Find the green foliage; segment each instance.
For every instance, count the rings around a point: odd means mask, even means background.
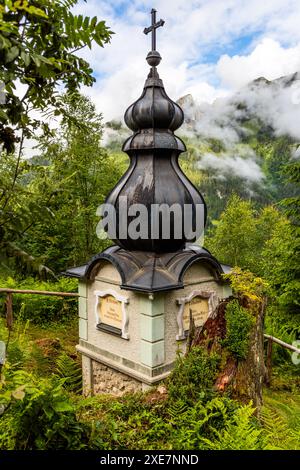
[[[266,294],[270,297],[268,309],[272,318],[273,330],[275,326],[277,317],[277,332],[282,326],[282,320],[287,325],[290,332],[294,329],[295,336],[299,330],[299,323],[294,314],[299,312],[300,277],[299,266],[299,225],[293,225],[293,219],[289,220],[286,216],[273,207],[267,207],[257,212],[251,204],[241,200],[234,196],[230,201],[215,229],[211,231],[207,241],[208,246],[216,257],[222,261],[234,266],[236,261],[239,267],[245,270],[250,269],[254,274],[234,268],[232,273],[224,277],[230,280],[236,292],[241,292],[251,298],[260,298]],[[242,219],[248,222],[243,224]],[[236,220],[234,214],[238,214]]]
[[[262,264],[264,275],[269,281],[272,287],[276,293],[279,304],[288,309],[290,313],[297,313],[299,310],[299,295],[300,291],[298,253],[296,249],[297,237],[291,224],[287,220],[282,220],[273,231],[273,235],[266,243],[262,252]]]
[[[278,201],[294,193],[294,188],[291,184],[287,184],[285,175],[284,174],[284,168],[291,160],[291,156],[294,149],[294,143],[289,136],[280,136],[280,137],[269,139],[263,144],[256,146],[255,150],[262,158],[262,166],[264,173],[266,176],[266,183],[273,199]]]
[[[44,278],[52,273],[46,266],[58,272],[76,264],[84,263],[94,254],[109,245],[110,241],[97,239],[96,228],[100,218],[96,214],[97,207],[104,201],[105,197],[121,176],[124,166],[117,157],[111,156],[101,147],[102,125],[102,117],[96,112],[95,107],[88,98],[76,94],[60,96],[62,105],[76,120],[76,124],[63,118],[60,129],[54,136],[45,134],[39,139],[41,155],[27,160],[11,155],[4,155],[0,160],[0,267],[10,274],[16,271],[21,275],[36,274]]]
[[[223,275],[223,278],[230,281],[231,286],[235,294],[236,294],[240,297],[246,297],[250,300],[258,301],[262,301],[267,294],[269,290],[269,286],[267,282],[263,279],[254,275],[252,272],[240,269],[239,267],[235,267],[227,274]]]
[[[284,341],[291,344],[295,340],[300,337],[300,315],[291,314],[282,307],[273,302],[273,303],[269,305],[265,322],[265,327],[267,332],[273,336],[280,338]],[[285,357],[290,358],[290,354],[285,351]],[[280,348],[282,354],[284,354],[283,348]],[[276,350],[276,345],[274,345],[274,346]]]
[[[254,211],[250,202],[241,200],[238,196],[233,195],[226,206],[226,210],[222,213],[219,221],[217,222],[213,237],[206,239],[208,248],[224,262],[235,266],[248,267],[250,262],[249,255],[253,256],[254,242],[256,234],[255,225]]]
[[[280,202],[283,209],[290,221],[290,224],[282,222],[276,229],[272,238],[266,246],[264,254],[266,259],[272,255],[272,260],[269,266],[266,262],[265,269],[265,273],[270,279],[272,285],[277,292],[279,304],[292,314],[300,313],[300,303],[299,299],[300,295],[300,267],[299,262],[300,244],[300,165],[298,161],[294,161],[284,167],[284,172],[288,184],[293,184],[294,190],[294,194],[290,197],[286,197]]]
[[[53,364],[56,368],[52,372],[58,373],[56,365],[59,361],[64,364],[59,368],[63,371],[64,379],[52,376],[48,373],[46,377],[39,375],[29,373],[24,370],[29,364],[31,338],[35,338],[37,332],[41,327],[28,328],[20,325],[19,332],[13,331],[12,341],[17,341],[24,354],[20,365],[24,369],[16,371],[16,366],[8,364],[5,368],[5,380],[1,383],[0,398],[0,449],[45,449],[49,450],[56,449],[104,449],[108,450],[135,449],[177,449],[181,450],[208,449],[299,449],[299,418],[300,403],[295,393],[284,391],[276,392],[267,389],[265,399],[266,403],[262,416],[262,425],[253,415],[254,410],[251,404],[243,405],[225,396],[211,395],[211,388],[214,382],[214,378],[209,369],[209,364],[214,368],[216,362],[210,361],[203,351],[178,359],[177,372],[173,382],[172,374],[167,383],[167,394],[155,389],[145,393],[128,394],[122,397],[116,397],[105,395],[84,398],[69,391],[67,376],[72,376],[75,369],[63,355]],[[53,334],[51,327],[42,330],[43,338],[50,340]],[[191,396],[186,384],[190,381],[194,381],[191,389],[195,391]],[[64,337],[69,336],[68,329],[64,330]],[[197,379],[200,392],[196,392]],[[184,368],[184,361],[188,361],[188,365]],[[61,344],[66,343],[61,336]]]
[[[233,266],[238,266],[244,269],[249,269],[259,275],[264,275],[264,265],[268,260],[263,251],[278,229],[283,236],[285,232],[284,226],[289,225],[288,221],[278,210],[271,206],[264,207],[259,212],[255,210],[253,203],[243,200],[234,194],[228,201],[225,211],[222,213],[219,221],[215,221],[214,227],[208,234],[206,238],[206,245],[215,256],[223,262]]]
[[[80,85],[91,86],[95,80],[88,62],[76,54],[77,51],[87,46],[91,49],[93,42],[102,47],[110,41],[112,33],[103,21],[98,21],[97,17],[91,18],[73,14],[71,10],[79,0],[45,0],[37,2],[3,0],[0,6],[0,80],[4,85],[6,99],[1,108],[0,119],[0,139],[7,151],[12,152],[16,138],[14,133],[8,125],[23,129],[22,139],[31,135],[40,123],[38,119],[33,118],[28,110],[33,108],[44,111],[51,108],[55,115],[61,114],[68,115],[60,101],[56,89],[58,85],[63,85],[70,92],[79,89]],[[25,86],[25,94],[21,99],[16,92],[16,85],[18,81]],[[69,114],[70,119],[74,118]],[[47,125],[43,126],[48,129]]]
[[[39,379],[24,371],[12,372],[8,371],[4,383],[1,388],[0,399],[0,405],[3,410],[0,420],[0,449],[5,450],[40,450],[44,449],[53,450],[63,449],[67,450],[88,448],[90,428],[87,424],[80,423],[77,419],[74,406],[63,388],[63,381],[55,378],[49,379]]]
[[[232,415],[226,416],[224,424],[221,430],[212,427],[211,431],[214,436],[213,440],[205,437],[201,437],[201,441],[204,445],[203,449],[216,450],[261,450],[264,446],[264,442],[262,438],[262,430],[258,428],[256,423],[251,419],[255,411],[250,402],[250,404],[242,406],[236,409],[235,413]]]
[[[229,399],[224,397],[216,397],[206,402],[200,401],[195,402],[193,406],[191,406],[182,414],[177,416],[177,419],[175,423],[174,442],[174,448],[187,450],[196,449],[203,449],[205,445],[203,439],[210,437],[214,439],[213,429],[222,429],[229,417],[233,415],[238,407],[236,403]]]
[[[277,392],[269,390],[265,392],[264,398],[265,404],[262,410],[261,417],[264,430],[268,443],[266,447],[268,449],[285,450],[295,450],[299,449],[300,425],[300,405],[299,394],[295,394],[295,392],[290,396],[285,392]],[[285,370],[281,373],[285,376]]]
[[[28,161],[24,161],[12,154],[1,154],[0,163],[0,262],[0,267],[4,267],[7,273],[11,273],[14,268],[21,272],[33,272],[45,277],[52,274],[49,269],[44,266],[40,257],[34,257],[20,246],[24,234],[33,223],[33,221],[42,219],[49,222],[49,213],[47,205],[48,196],[44,195],[44,192],[39,192],[30,182],[34,174],[38,172],[37,168],[32,169]]]
[[[216,397],[207,401],[197,400],[189,405],[179,400],[162,400],[151,398],[151,394],[141,395],[135,394],[116,399],[106,399],[100,396],[83,400],[80,405],[80,413],[81,419],[94,419],[96,415],[101,424],[101,432],[105,437],[104,448],[109,449],[175,449],[186,450],[220,448],[247,449],[248,444],[251,448],[262,449],[259,425],[253,416],[254,409],[251,405],[242,406],[226,397]],[[231,440],[230,435],[235,435]]]
[[[70,391],[76,393],[80,393],[82,389],[82,370],[78,363],[65,353],[59,355],[56,361],[57,373],[61,378],[65,379],[64,386]]]
[[[47,296],[32,294],[14,294],[13,299],[13,307],[14,317],[24,320],[29,320],[33,323],[45,324],[55,321],[63,322],[76,315],[78,300],[76,297],[67,297]],[[18,281],[11,278],[0,279],[0,287],[5,287],[14,289],[35,290],[62,292],[76,292],[77,288],[77,281],[72,279],[62,278],[56,282],[38,281],[32,278],[28,278],[22,281]],[[2,309],[4,311],[4,297],[1,297]]]
[[[290,430],[284,420],[280,417],[276,411],[266,408],[262,412],[262,422],[265,429],[267,435],[272,438],[272,443],[270,447],[273,451],[274,449],[278,450],[280,449],[280,445],[283,439],[286,442],[290,441],[291,435]]]
[[[44,194],[43,199],[47,201],[48,218],[40,219],[31,225],[23,236],[22,241],[27,250],[35,256],[41,257],[44,263],[57,271],[63,270],[68,267],[84,263],[95,254],[109,245],[111,241],[99,239],[96,234],[96,230],[100,217],[96,215],[96,210],[120,177],[123,168],[119,166],[119,161],[108,155],[106,151],[101,147],[102,123],[102,117],[96,111],[95,106],[87,97],[63,95],[62,102],[69,113],[76,117],[76,121],[81,123],[83,127],[88,125],[88,131],[79,127],[68,121],[63,121],[60,131],[53,137],[43,136],[40,140],[41,155],[32,160],[32,167],[34,171],[32,183],[37,193]],[[36,167],[40,168],[40,172],[36,172]]]
[[[173,423],[174,422],[175,422],[187,411],[188,407],[186,401],[182,399],[178,399],[173,401],[171,399],[168,408],[168,412]]]
[[[240,306],[238,300],[233,300],[227,304],[225,313],[226,325],[226,336],[223,345],[238,359],[245,359],[249,348],[249,342],[251,329],[255,322],[254,317],[249,310]]]
[[[181,400],[185,403],[191,403],[196,400],[206,400],[213,395],[213,385],[215,381],[220,361],[219,355],[213,352],[209,354],[204,348],[196,346],[192,348],[185,358],[182,358],[179,353],[176,364],[168,382],[168,389],[170,400]]]

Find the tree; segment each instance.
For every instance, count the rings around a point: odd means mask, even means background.
[[[299,189],[300,177],[300,165],[299,161],[295,161],[285,166],[284,171],[287,180],[287,184],[294,185],[294,196],[282,200],[281,205],[289,221],[287,219],[283,221],[276,226],[272,237],[266,245],[263,251],[263,255],[265,259],[264,271],[265,275],[271,281],[271,285],[276,289],[279,303],[290,313],[300,313],[300,266],[299,262],[300,256],[300,193]]]
[[[233,266],[237,265],[242,268],[251,270],[255,275],[260,276],[270,284],[269,298],[268,317],[273,334],[275,330],[279,335],[282,325],[286,326],[285,331],[293,336],[300,331],[300,323],[292,314],[300,312],[299,294],[300,290],[299,247],[299,225],[297,225],[299,198],[295,197],[282,200],[282,205],[286,214],[272,206],[268,206],[256,212],[251,204],[247,203],[234,196],[229,202],[214,230],[210,232],[207,242],[207,246],[218,259]],[[297,178],[297,172],[294,167],[299,165],[294,163],[291,179]]]
[[[223,262],[235,266],[248,267],[250,262],[249,256],[253,257],[253,251],[255,243],[256,229],[255,213],[252,205],[250,201],[244,201],[234,194],[229,200],[225,210],[221,215],[220,220],[216,222],[215,229],[211,231],[206,240],[207,247]]]
[[[34,221],[49,218],[49,213],[47,209],[48,200],[51,195],[50,191],[47,193],[45,185],[43,191],[39,191],[35,183],[37,174],[42,179],[41,174],[44,170],[38,166],[33,169],[27,160],[21,160],[18,166],[18,172],[16,171],[15,162],[15,155],[3,153],[0,157],[0,266],[6,270],[10,270],[14,266],[22,270],[39,272],[41,275],[50,271],[37,259],[35,259],[31,254],[27,253],[21,245],[23,236]]]
[[[64,86],[68,92],[77,90],[81,84],[91,86],[95,80],[92,74],[92,70],[87,62],[76,54],[81,49],[87,46],[91,49],[93,41],[102,47],[110,41],[112,33],[103,21],[98,21],[97,16],[91,19],[82,15],[73,15],[71,9],[77,4],[79,0],[38,0],[34,1],[20,0],[2,0],[0,4],[0,82],[2,82],[2,103],[0,111],[0,143],[9,152],[13,152],[16,141],[20,141],[21,147],[25,137],[30,137],[36,128],[41,125],[40,120],[32,116],[31,110],[45,111],[50,109],[56,115],[62,114],[67,115],[59,96],[57,89],[58,84]],[[23,95],[20,99],[17,89],[19,83],[24,89]],[[48,128],[46,123],[43,123],[44,129]]]
[[[220,301],[213,316],[201,327],[193,329],[191,347],[200,346],[207,350],[209,354],[216,353],[220,356],[220,369],[215,385],[216,391],[230,393],[236,398],[247,403],[252,400],[258,415],[262,404],[262,388],[266,373],[264,362],[263,333],[263,326],[266,304],[266,296],[268,292],[268,284],[262,279],[255,276],[249,271],[243,271],[239,268],[234,268],[231,273],[225,276],[231,282],[233,297]]]
[[[108,242],[99,240],[96,235],[96,226],[100,219],[96,215],[97,207],[104,202],[105,197],[121,176],[123,169],[118,162],[101,147],[102,127],[102,117],[96,112],[94,104],[86,97],[76,94],[66,94],[61,98],[67,112],[75,116],[78,125],[67,119],[63,119],[60,129],[56,131],[55,136],[44,135],[40,140],[40,146],[42,153],[31,161],[32,168],[39,167],[43,168],[39,175],[35,173],[34,182],[38,193],[44,193],[44,200],[48,200],[47,209],[48,214],[47,218],[41,218],[30,226],[23,240],[24,245],[29,252],[42,257],[44,263],[57,271],[62,270],[69,266],[83,263],[106,246]]]
[[[69,114],[62,101],[57,89],[58,85],[63,86],[71,95],[82,85],[91,86],[95,80],[92,74],[92,70],[87,62],[77,55],[78,51],[86,46],[90,48],[94,42],[102,47],[109,42],[112,33],[104,21],[100,21],[95,17],[91,19],[82,15],[73,15],[71,10],[79,0],[34,0],[30,2],[26,0],[1,0],[0,5],[0,138],[0,179],[1,183],[0,194],[0,254],[4,260],[13,258],[40,271],[45,269],[33,259],[32,255],[21,249],[19,244],[30,227],[42,218],[45,223],[51,215],[48,204],[54,193],[61,190],[54,180],[50,181],[43,165],[30,165],[23,158],[23,143],[26,138],[35,137],[38,127],[45,134],[50,132],[46,117],[53,114],[71,122],[76,123],[76,116]],[[20,142],[18,152],[14,154],[16,142]]]
[[[286,217],[277,209],[272,206],[267,206],[256,212],[251,201],[244,201],[234,194],[229,200],[225,210],[221,215],[220,220],[216,223],[215,228],[209,232],[207,240],[207,245],[214,255],[223,262],[233,266],[238,266],[244,269],[248,269],[260,276],[264,276],[269,280],[269,271],[265,267],[273,262],[270,258],[271,254],[266,251],[267,244],[272,244],[272,238],[278,235],[283,238],[288,236],[287,227],[289,228],[290,224]]]

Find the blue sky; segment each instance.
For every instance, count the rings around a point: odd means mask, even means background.
[[[271,79],[300,70],[300,0],[143,0],[139,1],[105,0],[80,0],[75,10],[88,16],[96,16],[100,19],[104,19],[115,33],[110,44],[103,49],[96,46],[90,51],[85,49],[82,54],[91,64],[97,81],[93,88],[83,90],[96,102],[98,110],[103,112],[105,120],[121,117],[129,104],[140,95],[148,69],[145,58],[150,46],[150,37],[143,34],[143,27],[150,25],[150,11],[152,7],[158,9],[157,18],[165,19],[165,26],[158,31],[158,47],[163,59],[159,67],[159,72],[168,93],[174,100],[190,92],[198,102],[211,102],[220,97],[229,95],[250,81],[262,75]]]

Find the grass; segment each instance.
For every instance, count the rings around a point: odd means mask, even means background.
[[[54,339],[58,339],[62,345],[62,349],[68,354],[74,355],[76,352],[75,347],[78,342],[78,320],[77,316],[69,321],[61,324],[59,323],[53,323],[49,325],[42,327],[39,325],[30,325],[27,331],[29,341],[35,341],[40,340],[44,338]]]
[[[67,322],[59,323],[52,323],[44,326],[32,324],[29,321],[25,322],[15,321],[12,330],[7,350],[7,354],[9,361],[14,368],[23,368],[29,372],[34,372],[42,376],[46,376],[56,372],[56,360],[60,353],[65,353],[80,364],[81,362],[80,357],[75,348],[78,341],[78,319],[77,316]],[[8,337],[8,332],[5,325],[5,321],[2,317],[0,320],[0,340],[6,342]]]
[[[264,394],[264,405],[263,409],[264,425],[272,434],[272,445],[276,448],[287,450],[300,450],[300,393],[284,390],[265,389]]]

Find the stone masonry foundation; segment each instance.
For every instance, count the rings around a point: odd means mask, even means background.
[[[104,393],[108,393],[120,396],[126,393],[132,393],[144,390],[143,389],[143,383],[125,374],[108,367],[102,364],[92,360],[92,369],[93,391],[94,394]]]

